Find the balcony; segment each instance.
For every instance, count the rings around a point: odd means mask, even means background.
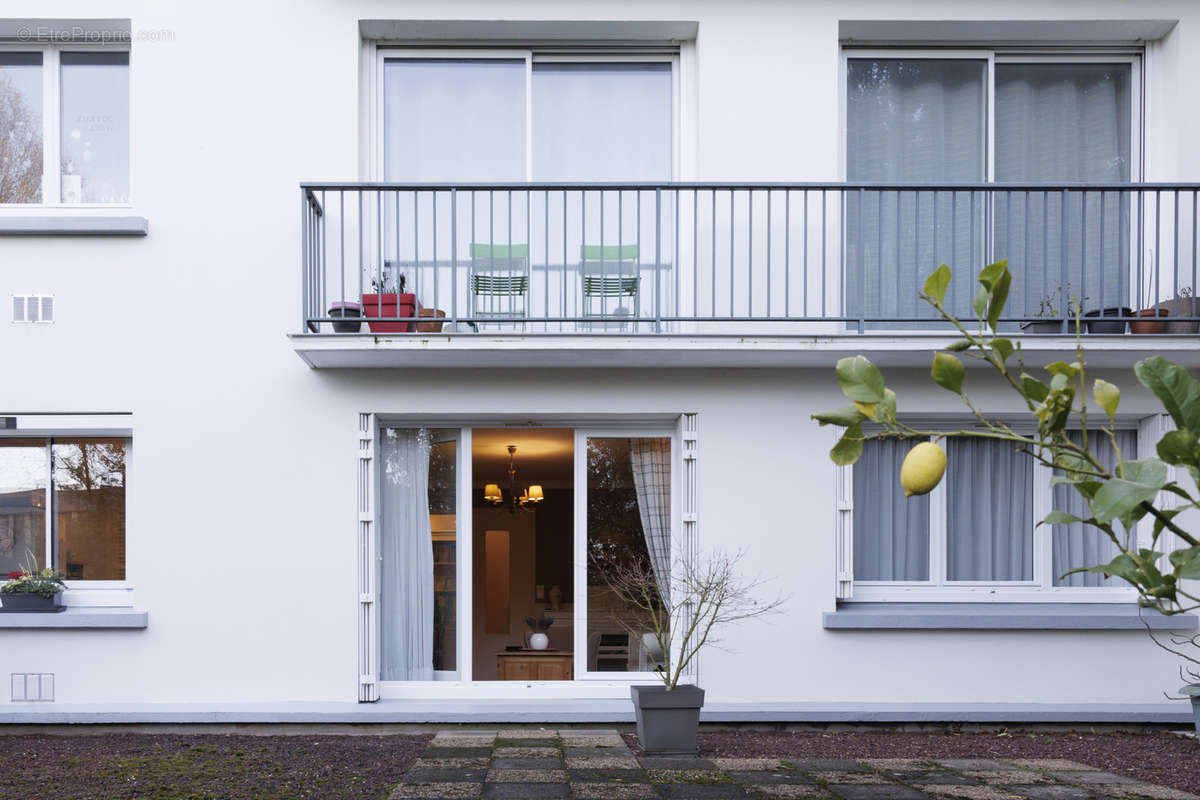
[[[942,262],[956,271],[945,303],[962,319],[973,319],[974,276],[986,263],[1007,258],[1013,280],[1002,328],[1019,337],[1030,361],[1053,360],[1074,347],[1073,301],[1085,311],[1083,331],[1095,365],[1126,365],[1144,353],[1169,351],[1186,363],[1197,359],[1200,302],[1194,298],[1198,268],[1197,221],[1199,184],[885,184],[837,183],[431,184],[302,184],[302,309],[293,347],[310,366],[726,366],[821,365],[846,352],[871,353],[883,363],[925,365],[929,351],[955,336],[919,296],[926,275]]]

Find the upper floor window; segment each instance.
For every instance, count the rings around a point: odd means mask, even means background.
[[[34,48],[0,50],[0,204],[57,206],[124,205],[130,202],[129,87],[129,51],[80,47],[76,45],[45,45]]]

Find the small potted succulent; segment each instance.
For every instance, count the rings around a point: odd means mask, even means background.
[[[5,612],[55,613],[64,609],[61,599],[65,584],[57,572],[49,568],[39,570],[33,565],[7,573],[7,581],[0,588],[0,607]]]
[[[389,318],[411,318],[416,316],[416,300],[414,294],[404,292],[406,281],[406,276],[386,267],[381,275],[376,275],[369,279],[373,292],[362,294],[362,311],[368,322],[369,329],[374,333],[409,332],[414,331],[414,323],[410,321],[383,321]],[[377,317],[382,321],[370,321]]]
[[[544,650],[548,648],[549,642],[546,632],[552,625],[554,621],[552,618],[546,617],[535,618],[533,617],[528,617],[524,620],[530,629],[530,633],[528,637],[528,648],[534,650]]]

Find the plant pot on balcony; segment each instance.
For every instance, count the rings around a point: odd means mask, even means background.
[[[678,685],[668,691],[664,685],[631,686],[631,694],[635,709],[637,732],[641,747],[650,755],[695,755],[698,751],[698,735],[699,717],[704,699],[704,690],[692,685]]]
[[[442,332],[444,324],[442,321],[446,316],[446,311],[439,309],[420,307],[418,310],[418,316],[422,318],[430,318],[434,320],[429,322],[420,322],[416,323],[417,332],[428,333]]]
[[[336,322],[332,323],[333,331],[340,333],[358,333],[361,329],[362,306],[358,303],[346,301],[332,302],[328,312],[328,316],[344,319],[349,319],[354,321]]]
[[[1129,307],[1107,307],[1109,308],[1091,310],[1084,314],[1084,321],[1088,333],[1095,334],[1125,334],[1127,322],[1126,318],[1134,314]]]
[[[412,332],[414,323],[410,321],[370,321],[374,318],[414,317],[416,305],[415,295],[410,293],[363,293],[362,298],[362,309],[370,330],[375,333]]]
[[[1050,318],[1046,319],[1032,320],[1021,324],[1022,332],[1034,334],[1058,334],[1066,332],[1073,335],[1075,332],[1075,322],[1070,320],[1064,330],[1063,322],[1058,319]]]
[[[26,593],[0,593],[0,610],[9,613],[55,613],[64,610],[61,600],[63,594],[59,592],[49,597]]]
[[[1156,307],[1152,308],[1139,310],[1136,315],[1140,319],[1130,322],[1130,332],[1138,335],[1153,334],[1160,334],[1165,332],[1167,323],[1160,320],[1170,315],[1166,309]]]
[[[1166,310],[1169,317],[1200,317],[1200,299],[1189,296],[1180,296],[1175,299],[1158,304],[1158,308]],[[1165,323],[1167,333],[1176,334],[1194,334],[1200,332],[1200,321],[1169,321]]]

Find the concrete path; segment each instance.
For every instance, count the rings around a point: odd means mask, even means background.
[[[579,798],[583,800],[648,800],[655,798],[707,800],[726,798],[820,798],[838,800],[1200,800],[1193,794],[1148,784],[1066,760],[942,760],[892,759],[791,761],[769,758],[739,758],[723,759],[635,757],[616,731],[512,729],[495,732],[440,732],[390,795],[391,800],[466,798],[537,800],[541,798]]]

